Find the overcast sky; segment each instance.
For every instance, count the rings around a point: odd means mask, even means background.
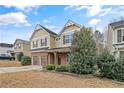
[[[124,16],[124,6],[117,6],[111,5],[113,6],[108,5],[102,6],[91,5],[87,6],[64,6],[60,5],[54,6],[26,6],[22,5],[18,6],[5,6],[0,5],[0,42],[8,43],[12,43],[14,42],[16,38],[24,39],[25,40],[29,40],[30,37],[36,25],[36,24],[40,24],[44,26],[57,33],[60,32],[60,31],[65,23],[70,19],[82,25],[83,25],[94,28],[95,30],[95,28],[101,31],[102,33],[104,30],[104,29],[111,20],[116,19],[120,17]]]

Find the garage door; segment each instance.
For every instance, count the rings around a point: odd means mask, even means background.
[[[33,65],[39,65],[39,57],[37,56],[33,56]]]
[[[48,61],[47,63],[48,59],[47,56],[41,56],[41,65],[43,66],[47,65]]]

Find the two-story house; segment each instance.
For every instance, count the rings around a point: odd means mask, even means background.
[[[17,60],[17,56],[21,51],[24,55],[29,56],[30,56],[30,42],[25,40],[20,39],[16,39],[14,43],[14,49],[15,57]]]
[[[35,29],[30,39],[31,50],[32,64],[33,65],[38,65],[43,66],[49,64],[67,64],[67,54],[70,50],[71,42],[72,44],[73,35],[75,31],[79,31],[81,27],[82,26],[70,20],[64,25],[64,26],[60,32],[61,33],[57,34],[42,26],[38,24]]]
[[[115,58],[119,58],[123,56],[124,56],[124,20],[116,22],[114,22],[109,24],[108,27],[107,43],[108,50],[111,51],[109,52],[115,56]]]

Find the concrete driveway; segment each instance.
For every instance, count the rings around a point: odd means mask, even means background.
[[[37,70],[41,70],[43,68],[40,66],[24,66],[20,67],[0,67],[0,73],[6,73],[19,72],[24,71]]]

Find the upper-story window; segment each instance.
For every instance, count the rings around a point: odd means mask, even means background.
[[[56,40],[56,44],[57,46],[61,44],[60,39],[60,37],[57,37]]]
[[[21,48],[21,44],[18,44],[18,47]]]
[[[21,44],[16,44],[14,48],[15,49],[21,48]]]
[[[35,47],[34,40],[32,43],[33,49]]]
[[[124,42],[124,29],[120,29],[118,30],[117,31],[117,42],[119,43],[120,42]]]
[[[41,46],[47,46],[47,38],[45,37],[46,38],[42,38],[41,41]]]
[[[34,41],[32,43],[33,48],[38,47],[38,40]]]
[[[36,47],[38,47],[38,40],[36,40]]]
[[[63,44],[71,44],[73,39],[73,34],[67,34],[69,35],[64,35],[63,38]]]

